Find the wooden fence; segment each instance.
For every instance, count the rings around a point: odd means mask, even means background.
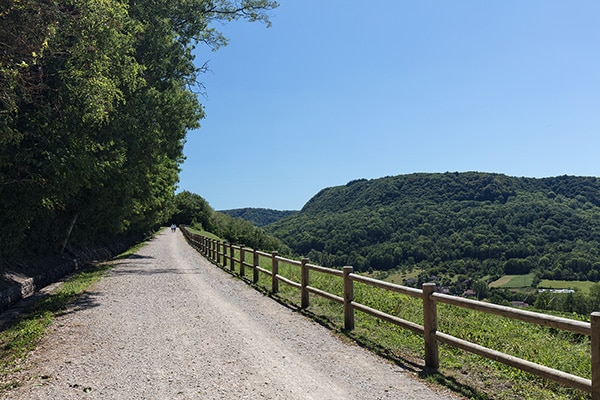
[[[271,293],[278,293],[280,281],[300,290],[300,306],[304,308],[308,307],[311,293],[343,305],[344,315],[344,330],[354,330],[355,309],[424,336],[425,360],[426,368],[439,369],[439,343],[443,343],[505,364],[547,379],[555,381],[565,386],[591,393],[593,400],[600,400],[600,312],[592,312],[590,323],[477,301],[455,296],[437,293],[435,283],[425,283],[420,290],[370,278],[353,273],[353,267],[347,266],[341,270],[310,264],[307,258],[298,261],[280,257],[277,252],[267,253],[239,245],[235,245],[191,233],[182,227],[182,231],[189,243],[209,259],[224,268],[234,271],[237,264],[240,276],[245,276],[245,268],[251,268],[253,272],[253,284],[258,282],[260,272],[271,277]],[[437,324],[437,303],[443,303],[562,330],[591,337],[591,380],[538,364],[467,341],[439,331]],[[354,282],[360,282],[364,284],[421,299],[423,303],[423,326],[380,311],[354,301]],[[309,285],[311,270],[339,277],[343,280],[343,296],[338,296]],[[300,267],[300,282],[293,281],[279,274],[279,262]],[[271,258],[271,271],[258,265],[261,256]],[[251,260],[245,257],[249,254],[253,256]],[[234,258],[237,251],[239,258]]]

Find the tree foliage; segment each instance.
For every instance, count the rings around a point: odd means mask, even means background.
[[[213,231],[213,224],[212,219],[214,211],[206,200],[199,195],[188,191],[184,191],[175,195],[175,212],[171,218],[172,222],[178,225],[198,225],[203,229],[209,231]]]
[[[186,133],[198,125],[204,114],[196,94],[201,88],[199,76],[207,67],[195,65],[192,50],[200,43],[214,50],[227,42],[210,22],[243,19],[268,23],[268,11],[278,5],[269,0],[178,0],[163,2],[148,0],[8,0],[0,5],[0,170],[0,196],[3,208],[0,218],[0,257],[6,259],[25,253],[45,253],[59,250],[67,244],[78,245],[100,241],[129,232],[146,230],[169,219]]]

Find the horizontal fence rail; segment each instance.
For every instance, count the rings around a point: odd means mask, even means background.
[[[591,313],[591,323],[574,320],[438,293],[434,283],[425,283],[421,290],[366,277],[353,273],[353,267],[347,266],[341,270],[310,264],[308,258],[304,258],[300,261],[283,258],[276,252],[268,253],[194,234],[182,227],[181,231],[191,245],[216,264],[233,272],[237,264],[240,276],[245,276],[245,268],[251,268],[253,272],[253,283],[258,283],[259,272],[271,277],[271,293],[278,293],[280,281],[300,290],[300,307],[305,308],[309,307],[311,293],[343,305],[344,313],[344,329],[349,331],[355,328],[355,310],[359,311],[409,330],[413,333],[424,336],[425,366],[431,369],[439,369],[439,343],[443,343],[510,366],[558,383],[565,386],[591,393],[593,400],[600,400],[600,312]],[[439,331],[437,321],[437,303],[441,303],[540,325],[591,337],[591,380],[532,362],[473,343]],[[423,303],[423,326],[359,303],[354,300],[354,282],[359,282],[366,285],[421,299]],[[343,296],[339,296],[314,287],[310,286],[310,270],[331,275],[342,279],[343,287]],[[280,261],[300,268],[300,283],[278,274]],[[259,266],[260,256],[271,260],[271,270]],[[237,251],[239,258],[234,258]],[[252,255],[251,261],[246,256]]]

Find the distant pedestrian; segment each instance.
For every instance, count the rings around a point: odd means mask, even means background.
[[[173,224],[171,226],[171,231],[174,232],[176,231],[176,226],[177,225]]]

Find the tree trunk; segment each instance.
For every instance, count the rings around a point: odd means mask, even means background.
[[[64,240],[61,246],[60,252],[63,253],[66,247],[73,228],[75,224],[78,217],[78,214],[75,214],[72,219],[70,223]]]

